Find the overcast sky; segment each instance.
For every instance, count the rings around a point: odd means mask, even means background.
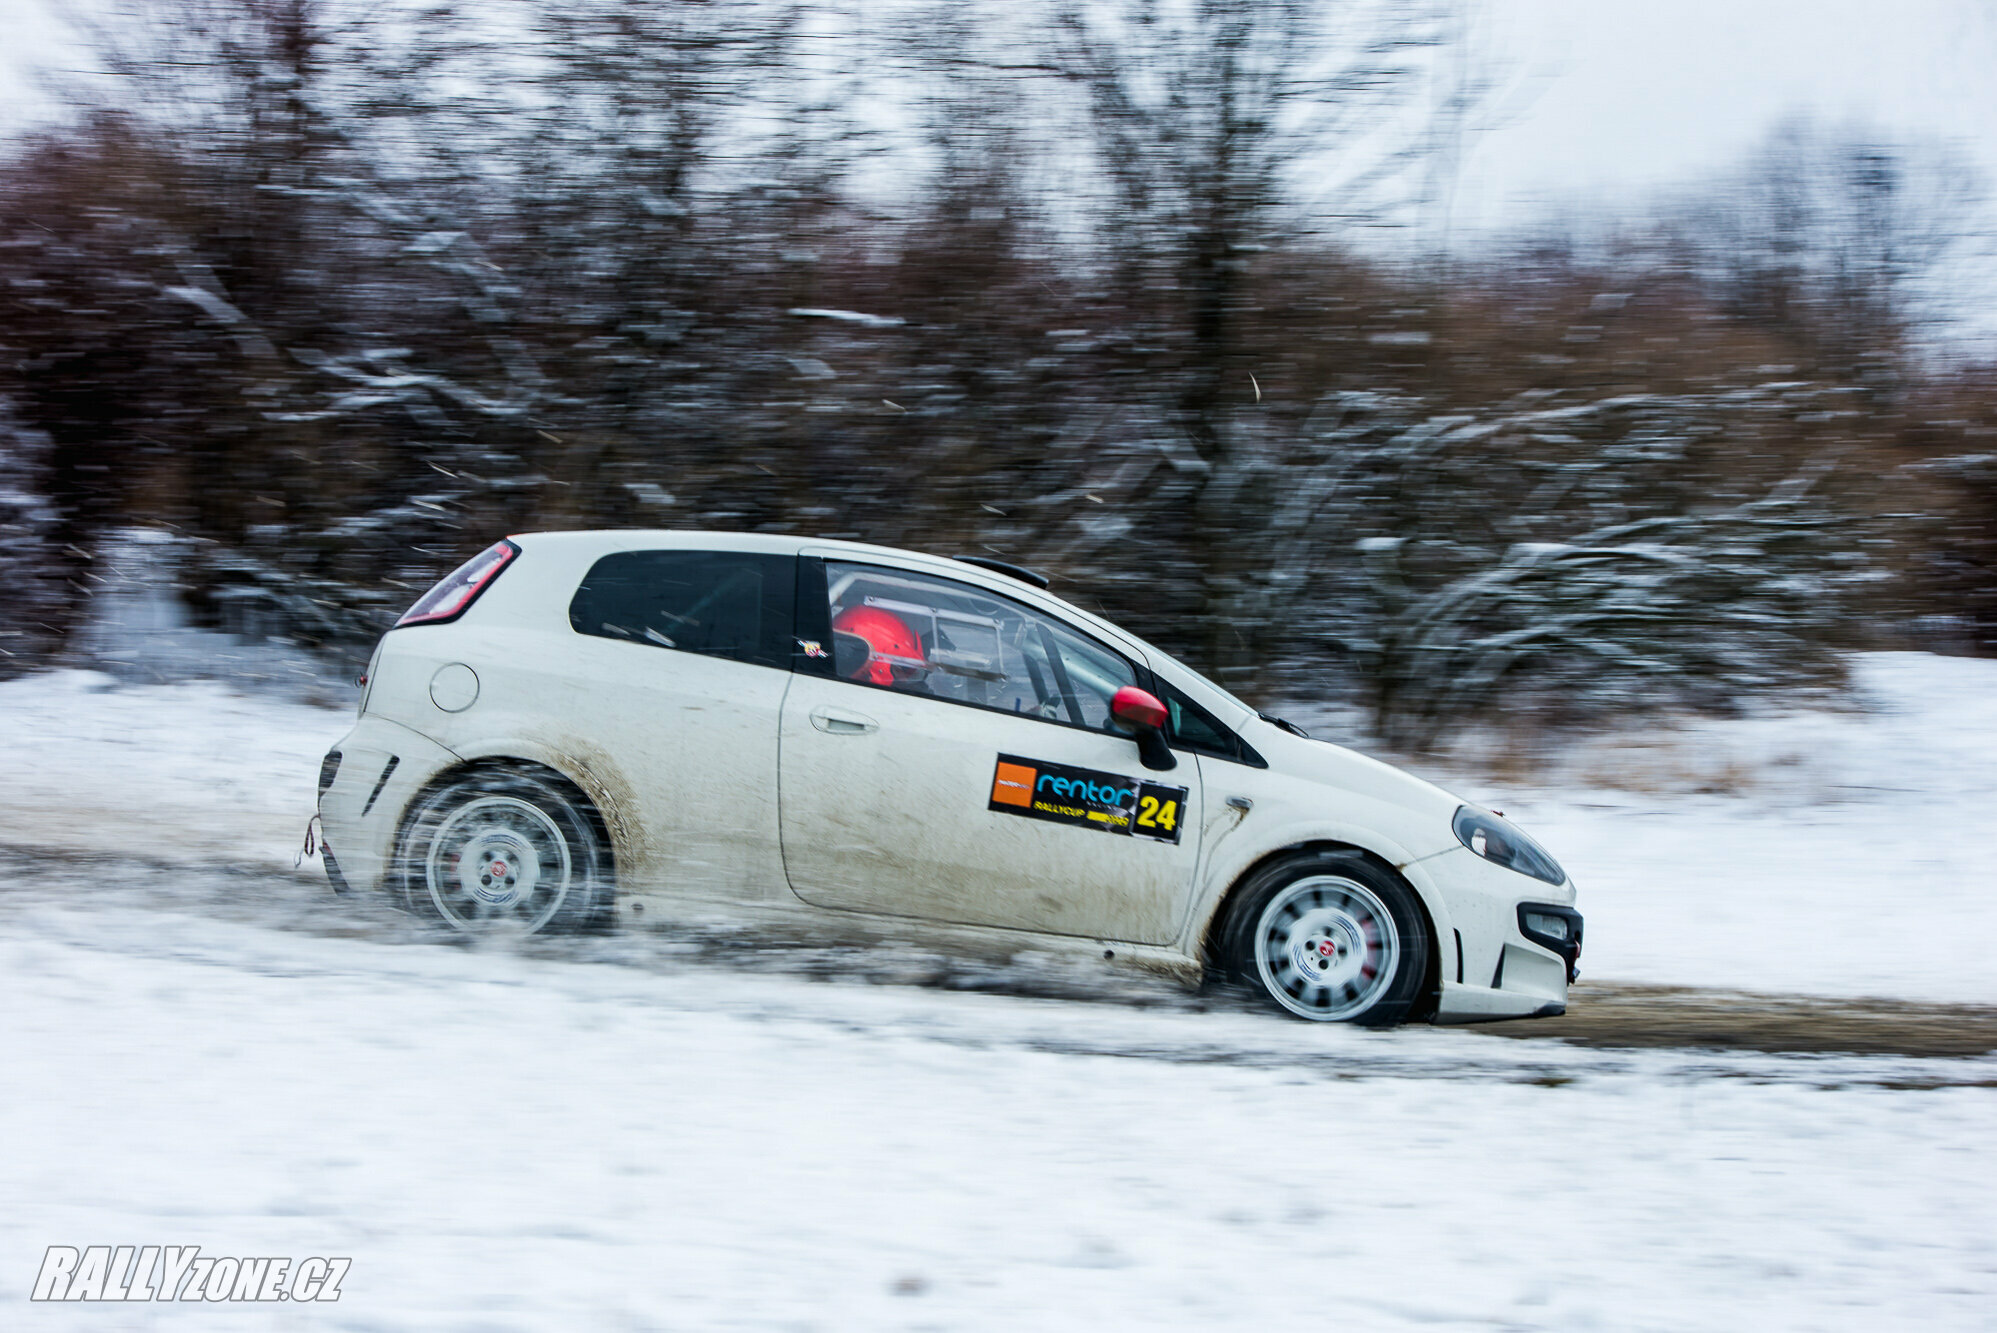
[[[1955,142],[1997,182],[1997,2],[1982,0],[1491,0],[1475,30],[1477,47],[1514,68],[1516,112],[1499,128],[1480,137],[1468,155],[1458,201],[1466,221],[1495,221],[1568,194],[1595,199],[1624,196],[1724,167],[1787,114],[1808,113],[1834,123],[1860,119],[1894,132],[1930,134]]]
[[[1451,219],[1456,233],[1517,224],[1568,200],[1631,209],[1658,187],[1726,168],[1784,116],[1805,112],[1833,124],[1861,120],[1891,133],[1932,135],[1953,142],[1993,185],[1997,178],[1997,0],[1489,0],[1474,6],[1473,51],[1480,64],[1507,71],[1510,89],[1501,123],[1467,144]],[[19,125],[42,107],[25,70],[36,61],[75,66],[88,61],[63,48],[56,13],[64,0],[0,0],[8,16],[5,51],[0,51],[0,125]],[[1997,260],[1985,246],[1967,285],[1997,292]]]

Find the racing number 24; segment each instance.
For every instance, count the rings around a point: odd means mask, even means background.
[[[1162,829],[1168,832],[1174,831],[1178,814],[1178,800],[1162,800],[1150,795],[1144,795],[1140,797],[1137,823],[1140,827]]]

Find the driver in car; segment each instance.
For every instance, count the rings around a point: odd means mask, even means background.
[[[928,670],[920,638],[901,617],[883,608],[862,605],[845,608],[833,621],[837,670],[847,678],[908,691],[920,690]],[[858,650],[863,643],[866,651],[863,658]]]

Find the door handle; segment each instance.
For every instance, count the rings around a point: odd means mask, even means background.
[[[878,729],[878,723],[860,714],[820,707],[809,714],[812,724],[821,731],[834,735],[856,735],[870,733]]]

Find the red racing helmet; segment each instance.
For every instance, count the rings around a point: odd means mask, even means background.
[[[887,686],[920,678],[926,665],[920,639],[898,615],[877,607],[861,605],[847,608],[834,619],[832,626],[835,633],[851,635],[861,639],[869,646],[869,656],[861,668],[850,674],[850,678]]]

